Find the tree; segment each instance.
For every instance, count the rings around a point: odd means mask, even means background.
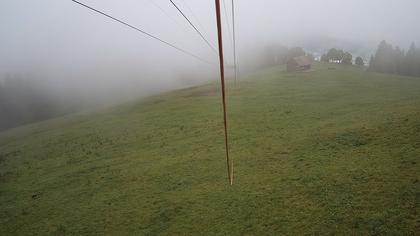
[[[404,63],[406,66],[405,74],[413,76],[416,75],[416,69],[417,71],[416,64],[416,52],[417,50],[415,45],[414,42],[410,45],[410,47],[405,57]]]
[[[375,63],[374,58],[372,54],[369,61],[369,66],[368,70],[371,71],[373,71],[373,69],[375,66],[374,65],[374,61]]]
[[[324,62],[329,62],[329,58],[328,58],[327,54],[323,54],[321,57],[321,61]]]
[[[359,55],[357,58],[356,56],[355,63],[356,65],[360,66],[364,66],[364,61]]]
[[[378,72],[387,73],[396,73],[397,71],[397,66],[395,56],[396,55],[395,50],[394,50],[392,45],[388,44],[384,39],[379,45],[373,60],[373,62],[370,66],[370,70]]]
[[[287,61],[295,57],[301,56],[305,56],[306,55],[305,51],[302,48],[298,47],[294,47],[296,48],[291,48],[288,53],[287,57]]]
[[[369,71],[373,71],[385,73],[394,73],[402,75],[416,76],[420,76],[420,50],[416,48],[416,46],[413,42],[410,46],[407,52],[406,52],[398,47],[394,47],[386,42],[387,41],[382,41],[379,45],[374,57],[372,57],[369,66]]]
[[[337,63],[348,64],[352,64],[352,55],[348,52],[344,52],[344,51],[340,49],[331,48],[327,53],[327,54],[322,55],[321,60],[321,61],[325,62],[329,62],[332,61]]]
[[[60,114],[62,109],[59,105],[56,99],[52,99],[51,95],[47,94],[40,84],[41,80],[31,80],[16,75],[12,76],[6,76],[4,80],[0,80],[0,130],[18,126],[19,125],[51,118]]]
[[[286,47],[281,45],[270,45],[266,47],[265,47],[261,54],[261,59],[259,63],[262,68],[267,67],[273,66],[281,64],[285,64],[287,62],[287,58],[290,50]]]
[[[315,59],[316,58],[312,55],[314,54],[308,53],[306,56],[309,60],[314,61]]]
[[[339,53],[339,51],[337,49],[333,48],[331,48],[327,53],[328,62],[330,60],[341,60]]]
[[[419,76],[420,78],[420,49],[417,49],[416,52],[415,62],[415,66],[417,69],[415,75],[415,76]]]
[[[341,63],[344,64],[351,65],[352,63],[352,58],[353,58],[351,54],[349,52],[345,52],[342,57]]]
[[[406,66],[404,62],[405,54],[403,50],[402,50],[397,46],[394,51],[394,59],[396,67],[396,71],[395,73],[399,74],[404,75],[406,70]]]
[[[343,63],[343,60],[346,55],[344,51],[342,50],[338,50],[337,53],[337,55],[335,59],[339,61],[341,62],[339,63]]]

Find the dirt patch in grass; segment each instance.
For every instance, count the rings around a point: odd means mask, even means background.
[[[334,133],[328,134],[323,137],[318,141],[318,145],[319,145],[321,150],[333,149],[354,148],[358,148],[366,145],[370,143],[372,134],[370,134],[366,131],[360,130],[348,130],[350,131],[345,131]]]

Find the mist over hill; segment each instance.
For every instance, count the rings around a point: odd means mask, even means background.
[[[4,91],[6,84],[21,84],[20,92],[30,90],[41,101],[44,115],[40,116],[24,110],[29,107],[38,111],[28,101],[33,99],[16,99],[18,93],[2,92],[3,104],[13,99],[13,109],[5,108],[8,113],[19,110],[25,123],[35,120],[29,117],[50,117],[45,114],[60,114],[114,104],[165,91],[195,85],[218,78],[217,66],[206,64],[124,26],[87,10],[70,1],[45,0],[47,1],[6,0],[0,2],[0,33],[2,37],[0,44],[0,85]],[[285,47],[289,48],[300,47],[318,57],[332,48],[339,48],[368,60],[382,39],[401,47],[409,46],[413,41],[419,45],[420,32],[409,26],[420,20],[417,10],[420,6],[420,2],[415,0],[394,1],[362,0],[347,2],[329,0],[317,1],[308,0],[292,1],[245,1],[236,2],[236,31],[239,72],[243,74],[258,70],[267,59],[264,54],[267,48]],[[84,3],[129,23],[197,55],[216,65],[218,56],[202,40],[173,6],[167,1],[128,0],[123,2],[88,0]],[[213,1],[175,1],[213,46],[217,42]],[[226,2],[223,8],[223,36],[228,78],[232,76],[233,55],[231,11],[231,5]],[[3,115],[0,122],[22,124],[14,118],[10,119]],[[46,105],[45,100],[55,104]],[[21,82],[9,82],[14,79]]]

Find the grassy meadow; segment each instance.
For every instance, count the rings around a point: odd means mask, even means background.
[[[236,87],[232,82],[228,86],[228,107],[231,155],[234,159],[235,178],[233,187],[228,185],[224,152],[223,127],[219,86],[217,82],[163,94],[92,113],[77,114],[26,126],[0,133],[0,235],[331,235],[417,235],[420,230],[420,78],[370,73],[360,68],[348,66],[316,64],[310,72],[287,73],[283,67],[273,68],[241,78]]]

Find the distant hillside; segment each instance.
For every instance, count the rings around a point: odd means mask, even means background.
[[[351,53],[357,56],[360,56],[367,59],[374,53],[374,49],[377,42],[365,42],[350,40],[340,39],[329,37],[321,36],[323,37],[310,37],[298,39],[293,40],[293,43],[302,47],[306,50],[313,53],[321,54],[326,53],[329,49],[333,48],[337,48],[342,49]]]
[[[420,230],[418,220],[420,188],[420,80],[416,78],[370,73],[356,67],[324,64],[315,64],[310,72],[286,73],[284,68],[273,68],[241,79],[237,87],[229,83],[228,96],[231,154],[235,163],[235,185],[228,186],[225,163],[219,83],[215,83],[167,93],[93,113],[72,115],[7,131],[0,134],[0,235],[280,235],[284,234],[297,235],[413,235]]]

